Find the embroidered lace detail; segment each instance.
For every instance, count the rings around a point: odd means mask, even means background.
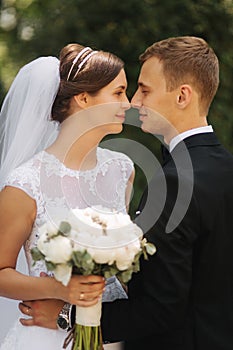
[[[95,205],[100,205],[114,209],[118,211],[125,212],[125,191],[128,179],[132,172],[133,168],[133,163],[127,156],[121,153],[112,151],[105,149],[97,148],[97,164],[95,168],[87,171],[78,171],[67,168],[54,156],[44,151],[40,152],[27,162],[13,171],[6,181],[5,186],[11,186],[19,188],[25,192],[36,201],[37,209],[37,216],[30,237],[25,243],[24,247],[30,275],[39,276],[42,271],[47,272],[45,264],[41,261],[34,264],[30,253],[31,248],[36,246],[39,233],[39,227],[47,221],[52,219],[58,212],[67,210],[71,208],[83,208]],[[112,285],[109,283],[106,289],[106,296],[107,300],[113,300],[119,297],[127,297],[119,283],[114,277]]]

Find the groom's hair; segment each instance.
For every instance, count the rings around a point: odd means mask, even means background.
[[[139,57],[141,63],[143,63],[152,57],[157,57],[162,64],[163,72],[166,82],[167,91],[172,91],[182,84],[190,84],[198,94],[199,98],[199,105],[203,112],[208,113],[208,110],[218,88],[219,82],[219,66],[218,59],[212,48],[208,45],[204,39],[190,36],[183,36],[181,37],[172,37],[155,43],[146,49],[144,53]]]

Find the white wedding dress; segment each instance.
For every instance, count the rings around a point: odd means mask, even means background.
[[[97,148],[97,164],[94,169],[85,171],[78,171],[66,168],[56,157],[44,151],[40,152],[27,162],[13,171],[8,178],[5,184],[7,186],[14,186],[24,191],[37,202],[37,215],[32,232],[24,247],[30,276],[39,276],[42,271],[47,272],[45,265],[42,261],[37,262],[34,266],[30,252],[31,248],[36,247],[38,236],[38,230],[41,225],[47,221],[52,219],[58,210],[67,210],[70,208],[84,208],[95,205],[101,205],[108,208],[112,208],[122,212],[126,212],[125,201],[125,193],[127,182],[133,170],[133,163],[127,156],[121,153],[112,151],[105,149]],[[36,326],[28,327],[22,326],[17,319],[15,323],[9,331],[0,348],[0,350],[57,350],[62,349],[67,332],[56,330],[51,330]],[[114,277],[109,279],[103,297],[103,301],[112,301],[118,298],[126,298],[127,296],[118,280]],[[122,348],[121,343],[104,344],[104,349],[118,350]],[[67,349],[71,350],[71,344]]]

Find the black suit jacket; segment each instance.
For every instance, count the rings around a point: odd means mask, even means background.
[[[138,218],[138,223],[144,230],[146,238],[157,246],[157,253],[147,261],[141,260],[141,271],[135,274],[129,284],[129,299],[103,304],[102,323],[103,338],[114,342],[121,339],[126,340],[125,349],[130,350],[156,349],[161,350],[232,350],[233,346],[233,156],[222,147],[213,132],[191,136],[184,140],[185,146],[181,142],[167,158],[163,166],[155,175],[142,199],[140,207],[142,213]]]

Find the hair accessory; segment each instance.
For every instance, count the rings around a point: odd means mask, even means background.
[[[91,51],[80,63],[78,66],[77,70],[74,76],[74,78],[75,78],[77,74],[78,74],[82,67],[87,61],[91,56],[98,52],[99,51],[92,51],[93,50],[89,47],[85,47],[84,49],[80,51],[74,60],[73,59],[72,65],[69,72],[67,77],[67,81],[69,80],[71,72],[72,72],[74,66],[77,62],[80,57],[86,52],[89,50],[91,50]]]
[[[76,63],[78,60],[86,51],[91,50],[91,51],[93,50],[89,47],[86,47],[80,51],[77,55],[75,59],[74,59],[72,63],[74,64],[72,65],[76,64]]]
[[[92,52],[88,54],[78,66],[78,68],[74,76],[74,78],[75,78],[77,74],[78,74],[82,67],[88,60],[88,59],[96,53],[99,51],[92,51]]]
[[[80,51],[75,58],[72,63],[72,65],[69,72],[67,78],[67,82],[69,79],[69,78],[74,66],[78,60],[86,51],[91,50],[91,48],[90,47],[86,47]]]

